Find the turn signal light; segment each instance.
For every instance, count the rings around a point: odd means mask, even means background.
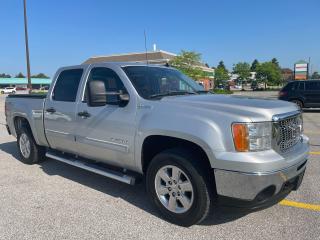
[[[235,149],[240,152],[244,152],[249,151],[249,144],[248,129],[246,124],[234,123],[232,126],[233,139],[234,141]]]

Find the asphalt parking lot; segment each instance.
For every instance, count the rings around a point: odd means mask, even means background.
[[[299,190],[290,194],[282,203],[267,209],[252,213],[242,213],[225,209],[217,209],[204,223],[187,228],[176,226],[161,219],[149,203],[142,184],[134,186],[129,186],[49,159],[38,165],[25,165],[19,161],[15,139],[7,134],[4,124],[4,96],[0,96],[0,239],[147,239],[320,239],[320,110],[307,110],[304,114],[304,129],[311,141],[311,153],[304,180]],[[254,95],[273,98],[275,93],[260,93],[247,92],[237,94]]]

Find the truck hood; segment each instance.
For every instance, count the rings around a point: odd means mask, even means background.
[[[294,104],[289,102],[278,100],[267,99],[247,97],[244,96],[230,95],[202,94],[204,95],[191,95],[183,96],[165,97],[160,101],[165,102],[171,105],[180,105],[181,107],[192,108],[200,110],[201,109],[205,111],[210,111],[226,115],[233,115],[237,119],[242,116],[242,120],[261,121],[271,121],[273,115],[290,112],[298,110],[298,107]]]

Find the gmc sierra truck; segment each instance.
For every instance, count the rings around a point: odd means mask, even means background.
[[[253,209],[273,205],[300,186],[306,167],[309,149],[308,139],[303,133],[303,122],[301,110],[295,104],[283,101],[211,94],[204,91],[203,87],[172,67],[132,63],[96,63],[62,68],[57,71],[47,95],[11,95],[6,98],[5,109],[8,132],[17,138],[17,145],[23,162],[27,164],[38,163],[47,157],[129,184],[134,184],[140,179],[145,180],[146,189],[151,201],[165,219],[178,225],[187,226],[198,223],[205,219],[210,210],[220,205]]]

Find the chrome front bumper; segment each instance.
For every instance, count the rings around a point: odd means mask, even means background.
[[[220,196],[238,199],[248,201],[252,201],[256,200],[259,194],[263,193],[263,191],[269,191],[270,197],[275,196],[283,190],[287,183],[296,178],[299,181],[294,188],[298,188],[302,180],[304,172],[306,168],[307,159],[306,159],[288,168],[277,171],[270,172],[266,172],[248,173],[214,169],[216,186],[218,195]],[[296,177],[301,176],[300,179]]]

